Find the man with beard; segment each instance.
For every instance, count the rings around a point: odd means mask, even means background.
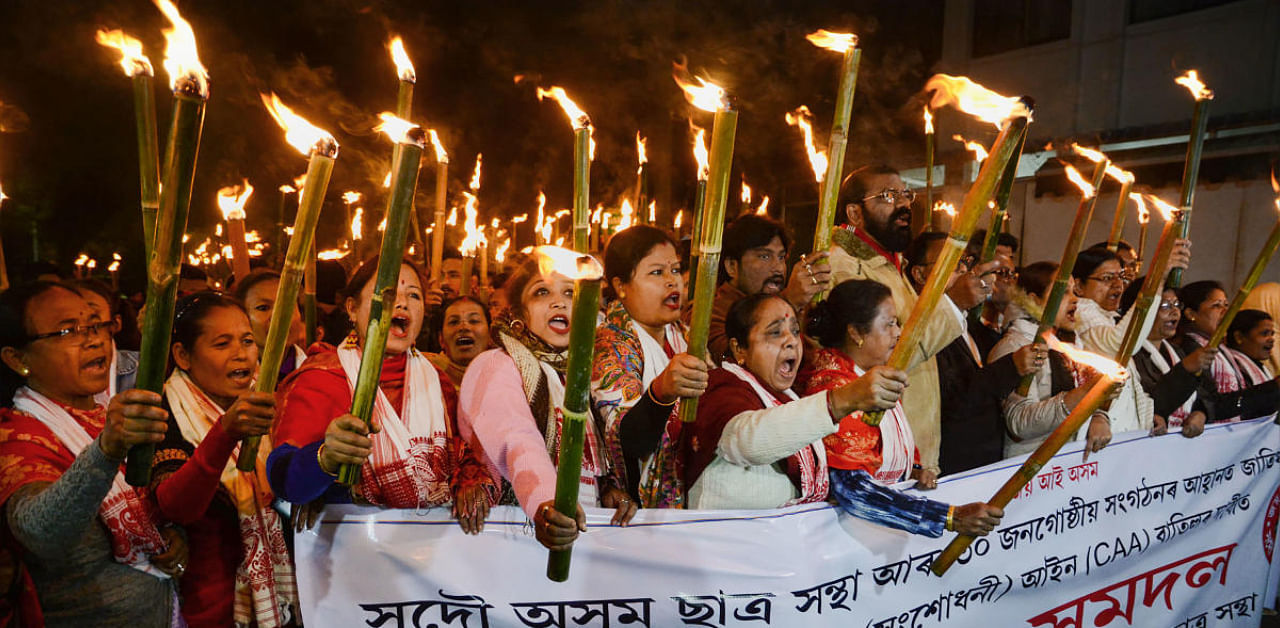
[[[885,164],[857,170],[844,181],[840,194],[840,206],[845,208],[846,223],[833,231],[830,255],[831,279],[836,284],[851,279],[869,279],[890,287],[899,316],[905,320],[914,308],[918,296],[905,275],[903,255],[911,240],[911,205],[915,198],[914,192],[907,189],[897,171]],[[901,401],[914,436],[924,472],[918,482],[921,488],[932,488],[938,471],[941,435],[938,373],[935,355],[963,334],[966,310],[983,302],[991,289],[989,280],[980,277],[995,266],[988,264],[956,278],[948,294],[925,322],[926,326],[909,371],[909,386]],[[962,302],[952,302],[960,294]]]
[[[735,301],[750,295],[759,294],[779,294],[790,303],[802,320],[805,310],[814,295],[831,287],[828,252],[804,255],[787,275],[787,257],[791,242],[783,224],[766,216],[747,214],[736,219],[727,226],[723,234],[723,246],[719,278],[721,282],[716,291],[708,337],[708,353],[718,363],[729,357],[729,344],[725,329],[726,314]]]

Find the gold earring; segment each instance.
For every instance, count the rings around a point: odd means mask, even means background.
[[[855,346],[859,348],[863,347],[864,341],[864,340],[860,338],[855,341]]]
[[[29,368],[25,366],[24,366],[20,369],[19,374],[24,377],[25,377],[29,376],[30,372]]]

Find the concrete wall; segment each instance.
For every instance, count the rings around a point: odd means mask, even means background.
[[[1230,287],[1239,285],[1280,216],[1269,184],[1264,181],[1245,181],[1198,187],[1192,219],[1193,264],[1185,280],[1216,279]],[[1017,183],[1011,198],[1011,233],[1022,240],[1022,263],[1059,259],[1079,201],[1079,196],[1034,195],[1034,182]],[[1084,246],[1106,240],[1118,199],[1115,189],[1099,197]],[[1131,201],[1126,210],[1124,239],[1137,246],[1139,230],[1135,207]],[[1163,224],[1157,213],[1150,223],[1146,251],[1148,260],[1154,252]],[[958,205],[964,193],[959,187],[949,186],[939,197]],[[1280,281],[1280,254],[1263,275],[1263,281]],[[1176,199],[1178,192],[1176,188],[1146,190],[1168,200]]]
[[[1280,109],[1280,2],[1269,0],[1239,0],[1235,3],[1129,26],[1126,0],[1074,0],[1071,38],[971,60],[973,0],[947,0],[943,52],[938,71],[967,75],[1005,94],[1031,94],[1037,101],[1035,137],[1085,135],[1103,130],[1176,122],[1190,118],[1190,99],[1185,89],[1173,83],[1173,78],[1194,67],[1216,94],[1211,113],[1216,116]]]

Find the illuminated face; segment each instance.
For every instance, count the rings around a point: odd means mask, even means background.
[[[629,280],[624,282],[614,278],[614,289],[621,297],[622,303],[629,315],[641,325],[653,329],[661,328],[680,319],[684,285],[680,259],[675,249],[671,244],[663,242],[652,249],[637,263]]]
[[[440,342],[450,360],[457,364],[465,366],[480,353],[488,349],[490,342],[489,328],[484,311],[480,305],[468,300],[463,300],[451,304],[444,313]]]
[[[402,265],[397,285],[396,296],[386,347],[386,355],[397,355],[405,352],[412,346],[421,329],[425,308],[421,281],[414,269],[407,265]],[[373,293],[376,277],[371,277],[362,290],[358,299],[347,298],[346,307],[348,315],[355,324],[355,330],[363,347],[366,339]]]
[[[574,290],[574,282],[559,273],[544,277],[536,277],[530,281],[522,293],[523,314],[527,329],[555,349],[566,349],[569,345],[569,336]]]
[[[905,195],[894,193],[907,188],[898,174],[885,174],[868,177],[868,198],[853,204],[853,211],[858,212],[862,228],[889,252],[901,252],[906,250],[911,240],[911,202]],[[885,192],[890,192],[891,200],[885,198]]]
[[[1189,320],[1195,330],[1207,337],[1212,336],[1221,322],[1229,305],[1224,291],[1214,288],[1196,310],[1184,309],[1183,315]]]
[[[253,285],[245,295],[245,304],[255,339],[260,348],[266,341],[279,283],[279,279],[266,279]],[[304,345],[306,340],[305,329],[300,311],[295,303],[288,331],[287,342],[291,345]]]
[[[767,245],[746,250],[740,260],[728,260],[725,264],[725,269],[733,285],[747,295],[760,294],[777,294],[786,287],[786,263],[787,251],[779,237],[775,236]]]
[[[462,295],[463,271],[463,262],[460,258],[444,259],[441,265],[440,286],[444,293],[446,299]]]
[[[186,372],[200,389],[225,409],[240,395],[250,390],[257,372],[259,351],[249,319],[238,307],[218,307],[207,312],[199,323],[200,333],[191,347],[175,344],[173,354],[175,364]]]
[[[871,323],[869,331],[865,334],[861,334],[862,344],[858,352],[861,358],[858,365],[865,369],[886,364],[901,335],[901,326],[897,316],[897,310],[892,298],[887,298],[877,306],[876,314]]]
[[[1269,359],[1275,342],[1275,323],[1268,319],[1259,322],[1246,334],[1235,333],[1235,337],[1237,349],[1252,359],[1260,362]]]
[[[1077,293],[1080,297],[1089,299],[1095,302],[1105,311],[1112,312],[1118,310],[1121,297],[1126,287],[1122,266],[1117,260],[1107,260],[1098,266],[1089,277],[1077,282]]]
[[[34,389],[51,398],[67,403],[89,397],[108,388],[111,358],[110,329],[104,327],[93,333],[75,333],[32,340],[18,352],[5,348],[5,360],[11,369],[18,371],[24,368],[28,370],[27,383]],[[28,304],[25,325],[30,336],[39,336],[78,327],[83,329],[103,321],[78,294],[68,289],[56,288],[47,290]]]
[[[1176,333],[1181,317],[1181,306],[1175,291],[1167,289],[1163,293],[1158,308],[1156,319],[1151,332],[1149,338],[1156,342],[1172,338]]]
[[[769,299],[758,305],[754,314],[754,322],[748,336],[748,346],[742,348],[734,338],[729,342],[736,362],[749,370],[767,387],[777,394],[788,389],[794,384],[802,354],[802,346],[799,322],[792,307],[781,297]]]

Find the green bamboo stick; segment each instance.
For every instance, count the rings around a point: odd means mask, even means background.
[[[416,192],[418,170],[426,140],[425,133],[418,127],[414,127],[396,141],[403,145],[393,164],[392,190],[386,213],[387,226],[384,232],[370,310],[369,320],[350,412],[366,423],[370,423],[397,294],[398,279],[406,246],[408,217],[413,197]],[[338,483],[349,486],[354,485],[360,477],[360,466],[343,464],[338,471]]]
[[[1132,315],[1114,359],[1118,364],[1127,365],[1141,338],[1142,324],[1154,302],[1157,295],[1162,292],[1162,286],[1166,286],[1165,274],[1182,224],[1177,215],[1171,220],[1165,223],[1153,258],[1153,262],[1145,277],[1142,287],[1131,309]]]
[[[738,111],[722,107],[716,112],[712,131],[709,160],[710,170],[703,207],[700,211],[702,222],[698,242],[700,252],[688,340],[688,353],[701,360],[706,358],[711,313],[721,252],[725,213],[729,193],[730,177],[738,117]],[[696,418],[698,397],[680,399],[679,416],[683,422],[692,422]]]
[[[1247,296],[1256,285],[1280,244],[1280,221],[1278,221],[1271,232],[1268,239],[1256,258],[1246,278],[1234,297],[1207,346],[1211,348],[1217,348],[1226,337],[1227,330],[1242,307]]]
[[[136,115],[136,131],[138,144],[141,199],[141,212],[144,232],[145,254],[149,258],[154,245],[156,221],[159,205],[159,191],[158,138],[154,97],[151,85],[152,76],[148,73],[137,72],[132,78]]]
[[[572,519],[576,518],[586,422],[592,420],[588,406],[595,334],[603,270],[595,259],[585,255],[579,259],[572,310],[563,412],[564,417],[557,466],[557,475],[554,505],[556,510]],[[568,579],[572,549],[548,552],[547,578],[562,583]]]
[[[935,135],[932,123],[932,116],[926,104],[925,111],[926,128],[925,139],[925,169],[926,187],[925,194],[926,210],[925,231],[932,231],[936,230],[934,223],[933,190],[933,179],[935,143]]]
[[[860,61],[861,51],[856,45],[856,37],[854,43],[848,46],[844,54],[833,124],[828,145],[828,159],[827,170],[823,178],[818,218],[815,228],[813,251],[817,253],[825,252],[830,248],[831,234],[835,221],[851,117],[851,113]],[[815,295],[815,300],[821,299],[823,294]]]
[[[1074,265],[1088,228],[1098,195],[1098,190],[1106,175],[1106,167],[1109,162],[1105,159],[1096,165],[1092,180],[1093,192],[1082,197],[1078,205],[1073,224],[1063,251],[1063,255],[1046,297],[1041,317],[1033,340],[1034,344],[1041,345],[1045,344],[1044,333],[1053,328],[1070,280]],[[1034,379],[1035,372],[1024,375],[1021,379],[1017,391],[1020,396],[1027,396]]]
[[[307,253],[302,303],[307,346],[309,347],[317,341],[318,318],[316,294],[317,251],[314,240]]]
[[[697,280],[701,258],[701,232],[704,221],[704,211],[707,183],[705,179],[699,178],[697,182],[695,196],[695,208],[690,239],[690,255],[691,265],[688,291],[690,295],[696,294]]]
[[[591,157],[590,153],[591,131],[588,121],[584,115],[575,126],[574,133],[574,195],[573,218],[573,250],[583,254],[589,253],[590,208],[589,203],[589,177]],[[644,211],[642,207],[635,211]]]
[[[951,231],[904,326],[899,340],[888,360],[890,368],[906,371],[910,365],[926,326],[926,320],[937,306],[979,220],[987,208],[1007,164],[1012,158],[1029,122],[1028,117],[1018,115],[1008,119],[994,143],[989,157],[983,164],[977,179],[966,195],[959,214],[952,222]],[[883,411],[863,413],[863,421],[869,425],[878,426],[883,416]]]
[[[1207,113],[1209,102],[1213,97],[1212,91],[1204,90],[1196,98],[1192,121],[1192,128],[1185,159],[1180,194],[1180,211],[1178,216],[1180,237],[1185,239],[1189,236],[1190,222],[1195,191],[1208,119]],[[1175,268],[1170,271],[1167,283],[1169,287],[1176,289],[1181,287],[1183,269]]]
[[[1126,217],[1126,211],[1134,181],[1130,178],[1122,181],[1119,198],[1112,223],[1107,242],[1107,249],[1115,253],[1118,249],[1119,241],[1121,240]]]
[[[263,344],[255,391],[274,393],[283,357],[288,349],[289,328],[297,308],[298,294],[308,263],[312,260],[314,249],[314,234],[338,151],[338,143],[330,137],[316,144],[310,155],[304,186],[300,194],[299,207],[294,225],[294,233],[285,256],[269,325],[267,338]],[[237,467],[244,472],[256,469],[257,455],[261,438],[254,436],[243,439],[237,461]],[[308,332],[313,333],[314,323],[308,323]],[[314,289],[311,302],[314,307]]]
[[[438,156],[437,163],[434,216],[434,224],[432,233],[431,278],[433,282],[438,281],[441,275],[441,269],[446,228],[447,176],[449,162],[446,156],[441,160]]]
[[[1007,218],[1007,210],[1011,195],[1012,186],[1016,180],[1018,164],[1025,144],[1026,134],[1024,133],[1015,153],[1006,166],[996,193],[989,227],[984,240],[978,264],[985,264],[994,260],[1000,235]],[[980,323],[984,304],[980,303],[969,311],[970,320],[976,323]]]
[[[185,233],[207,98],[207,86],[188,76],[177,81],[165,159],[164,184],[160,192],[154,244],[148,266],[148,282],[136,387],[158,393],[163,391],[183,249],[183,237]],[[126,481],[133,486],[149,485],[155,444],[138,444],[130,449],[126,464]]]

